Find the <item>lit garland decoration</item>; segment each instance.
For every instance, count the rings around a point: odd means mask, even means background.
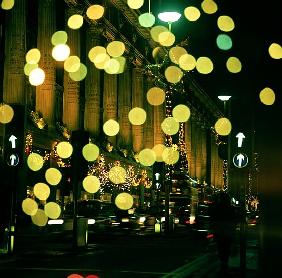
[[[226,191],[228,190],[228,162],[227,160],[223,160],[223,179],[224,185],[223,190]]]
[[[33,140],[32,135],[31,133],[28,133],[25,138],[25,154],[28,156],[32,151]]]
[[[185,141],[184,124],[183,122],[180,123],[179,134],[179,140],[178,144],[179,148],[181,169],[182,170],[188,174],[189,174],[188,162],[188,158],[186,145]]]
[[[47,128],[47,124],[45,122],[43,118],[39,113],[40,112],[30,111],[29,115],[31,120],[36,127],[40,129],[42,129]]]

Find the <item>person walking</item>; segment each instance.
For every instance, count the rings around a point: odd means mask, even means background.
[[[235,236],[236,227],[238,220],[235,208],[231,204],[231,198],[227,192],[221,192],[217,194],[214,202],[211,206],[210,210],[211,228],[213,230],[214,236],[217,246],[217,250],[218,254],[221,264],[221,272],[224,276],[228,271],[228,264],[229,258],[231,254],[231,250],[233,242],[234,242]]]

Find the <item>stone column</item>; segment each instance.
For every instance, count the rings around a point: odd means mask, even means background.
[[[5,42],[4,77],[3,84],[3,99],[5,103],[25,104],[25,76],[23,70],[25,64],[26,44],[26,0],[18,0],[10,11],[5,11],[6,15],[6,19]]]
[[[100,70],[96,68],[94,64],[89,60],[88,55],[88,51],[95,46],[99,45],[100,41],[100,37],[101,31],[98,27],[90,26],[86,33],[86,64],[88,71],[85,81],[85,105],[84,124],[84,128],[96,137],[98,137],[100,133],[101,129],[100,125],[101,119],[101,97]]]
[[[206,130],[204,126],[201,126],[201,130],[200,128],[201,134],[201,181],[207,181],[207,139]]]
[[[107,120],[112,119],[117,121],[117,75],[113,75],[105,73],[104,74],[104,83],[103,104],[104,113],[103,118],[104,124]],[[112,136],[114,137],[109,137],[109,141],[115,146],[116,146],[116,136]]]
[[[51,0],[47,1],[38,1],[38,35],[37,39],[38,47],[41,53],[41,58],[39,63],[39,67],[43,69],[45,73],[45,80],[43,84],[36,87],[36,110],[42,113],[43,117],[48,125],[50,127],[54,126],[55,94],[55,84],[56,70],[55,72],[56,63],[54,59],[52,58],[51,53],[53,45],[51,43],[51,38],[53,34],[56,30],[56,6],[55,0]]]
[[[165,118],[165,105],[164,103],[161,105],[155,106],[153,107],[154,123],[153,122],[154,126],[153,132],[154,136],[154,145],[160,144],[164,144],[165,140],[165,135],[161,128],[161,124],[162,122]]]
[[[121,74],[118,75],[118,118],[120,126],[120,131],[117,137],[118,139],[118,145],[119,147],[128,149],[131,148],[132,142],[131,133],[132,135],[131,124],[128,118],[128,114],[131,109],[131,78],[132,74],[131,69],[130,67],[127,67],[125,71]]]
[[[214,186],[216,186],[216,171],[217,173],[216,166],[217,157],[216,155],[217,151],[217,147],[215,143],[215,139],[214,136],[212,136],[211,141],[211,184]]]
[[[133,68],[132,73],[132,108],[137,107],[144,108],[144,101],[146,101],[146,99],[144,96],[144,77],[142,71],[138,68]],[[132,137],[133,151],[135,152],[139,152],[142,150],[143,146],[144,124],[145,126],[146,122],[142,125],[132,125]],[[146,121],[148,121],[148,114],[147,117]]]
[[[64,70],[64,84],[63,107],[63,121],[67,126],[71,130],[78,130],[80,127],[80,82],[73,81],[69,76],[69,74]],[[80,45],[80,32],[77,30],[73,30],[68,27],[68,39],[67,43],[69,46],[71,51],[70,55],[75,55],[79,57],[81,52]],[[66,22],[68,18],[76,12],[75,10],[70,8],[66,12]]]
[[[191,175],[192,167],[191,169],[192,161],[191,163],[192,157],[192,140],[191,123],[191,119],[189,119],[188,122],[185,123],[185,142],[187,151],[188,163],[188,170],[190,175]]]
[[[196,123],[195,119],[191,119],[191,147],[191,163],[190,161],[191,166],[191,170],[190,175],[192,178],[196,178],[197,176],[196,167],[196,163],[197,145],[197,136],[196,127]]]
[[[201,179],[201,172],[202,164],[201,166],[202,158],[201,160],[202,148],[202,136],[200,124],[200,123],[199,119],[196,123],[195,129],[196,135],[195,134],[196,138],[195,142],[196,144],[196,176],[200,181]]]

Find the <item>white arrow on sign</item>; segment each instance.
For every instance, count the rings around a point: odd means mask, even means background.
[[[10,143],[11,142],[13,150],[15,147],[16,149],[16,141],[17,137],[15,135],[11,135],[9,138]]]
[[[243,160],[244,162],[244,155],[242,154],[238,154],[240,155],[237,155],[236,159],[238,162],[238,166],[241,167],[242,165]]]
[[[10,165],[13,166],[16,164],[17,160],[17,159],[16,155],[12,154],[11,156],[10,154]]]
[[[242,147],[243,140],[245,137],[245,135],[241,132],[239,132],[236,136],[237,139],[238,137],[238,141],[237,145],[238,147]]]

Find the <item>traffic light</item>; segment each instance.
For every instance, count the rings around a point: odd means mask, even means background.
[[[164,162],[155,162],[153,165],[153,187],[158,190],[164,190],[164,175],[165,173]]]
[[[23,165],[24,142],[25,120],[25,107],[22,105],[10,104],[14,111],[14,115],[11,122],[5,124],[4,139],[4,163],[10,167],[14,167]]]

